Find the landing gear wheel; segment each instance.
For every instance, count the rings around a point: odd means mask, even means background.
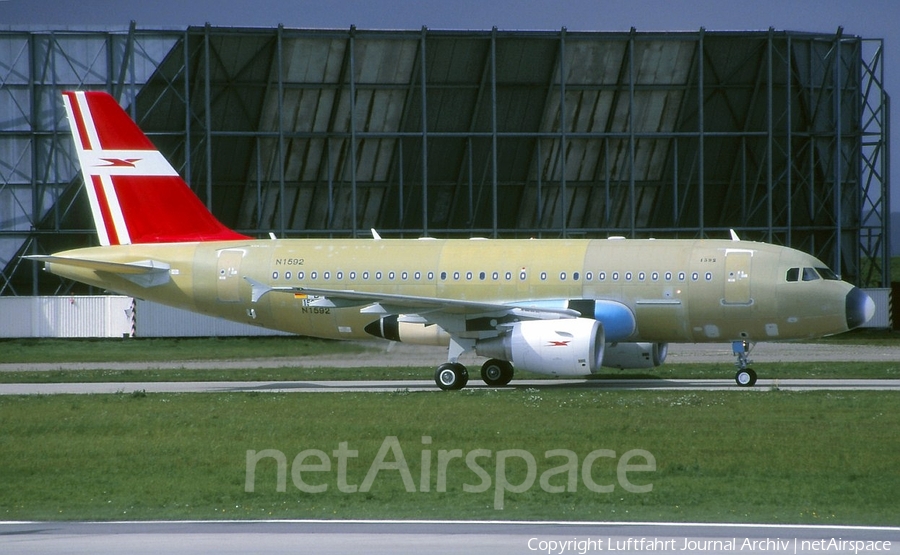
[[[434,379],[439,388],[443,390],[458,390],[464,388],[468,381],[468,372],[465,366],[461,364],[448,362],[438,367],[435,372]]]
[[[511,381],[514,371],[512,364],[507,361],[496,359],[490,359],[481,367],[481,376],[483,381],[490,386],[505,386]]]
[[[757,380],[757,375],[753,369],[749,368],[739,369],[735,377],[736,384],[742,387],[750,387],[754,386]]]

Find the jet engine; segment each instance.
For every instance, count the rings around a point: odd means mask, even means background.
[[[417,321],[407,321],[396,315],[391,315],[372,322],[363,329],[372,336],[394,341],[411,344],[444,346],[449,345],[450,337],[440,326]]]
[[[517,369],[558,376],[582,376],[598,372],[604,357],[604,331],[601,323],[596,320],[584,318],[524,321],[515,324],[509,333],[497,337],[476,341],[475,350],[478,355],[512,362]]]
[[[626,369],[635,369],[652,368],[660,365],[666,360],[668,343],[631,343],[619,342],[606,345],[603,356],[602,366],[611,368]]]

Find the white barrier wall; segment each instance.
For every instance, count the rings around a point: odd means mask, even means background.
[[[0,297],[0,337],[7,338],[35,337],[86,338],[119,337],[131,335],[133,330],[132,311],[132,298],[123,296],[69,296],[63,297],[50,296],[46,297]]]
[[[285,333],[255,326],[233,322],[219,318],[191,312],[147,301],[137,300],[136,309],[136,337],[184,337],[290,335]]]
[[[892,322],[892,291],[888,288],[872,288],[870,289],[863,289],[874,301],[876,308],[873,318],[866,324],[861,327],[876,329],[891,329],[893,325]]]

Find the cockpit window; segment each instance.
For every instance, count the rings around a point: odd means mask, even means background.
[[[812,281],[816,280],[821,279],[819,275],[814,268],[806,267],[803,270],[803,278],[802,276],[803,281]]]
[[[791,268],[787,270],[785,278],[787,282],[795,282],[802,281],[807,282],[822,279],[839,281],[840,279],[833,271],[826,267],[805,267],[803,268]]]

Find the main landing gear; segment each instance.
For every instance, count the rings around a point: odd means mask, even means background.
[[[505,386],[511,381],[514,371],[512,364],[507,361],[496,359],[491,359],[484,363],[481,369],[481,376],[483,381],[490,386]]]
[[[434,379],[439,388],[443,390],[460,390],[468,383],[469,376],[467,368],[458,362],[447,362],[438,367],[435,372]],[[514,371],[512,364],[507,361],[496,359],[490,359],[481,367],[481,378],[488,386],[505,386],[511,381]]]
[[[738,359],[735,365],[738,369],[735,378],[737,385],[743,387],[752,387],[757,382],[757,375],[755,371],[748,366],[753,362],[749,359],[749,353],[751,349],[751,344],[747,341],[734,341],[732,345],[733,349],[733,353]]]
[[[439,388],[443,390],[458,390],[464,388],[468,381],[468,372],[465,366],[457,362],[447,362],[438,367],[435,372],[435,381]]]

